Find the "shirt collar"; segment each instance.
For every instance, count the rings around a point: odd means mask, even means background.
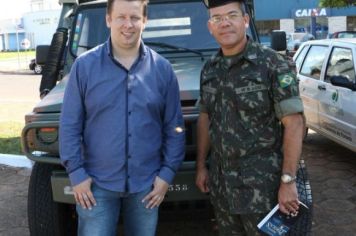
[[[212,61],[214,63],[216,63],[223,62],[228,64],[228,67],[232,66],[236,64],[241,60],[245,60],[256,65],[259,63],[257,62],[258,56],[258,47],[257,43],[256,43],[247,36],[247,42],[246,46],[243,51],[226,59],[226,58],[223,54],[221,48],[219,49],[218,53],[213,56]]]
[[[112,50],[111,37],[109,37],[107,41],[105,43],[106,45],[105,46],[107,53],[107,54],[110,58],[114,59],[113,53]],[[147,50],[148,50],[146,46],[145,45],[141,39],[139,51],[139,59],[141,59],[147,55]]]

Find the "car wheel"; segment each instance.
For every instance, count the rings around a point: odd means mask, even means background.
[[[308,130],[310,130],[306,127],[304,131],[303,140],[304,141],[306,141],[308,134]]]
[[[58,203],[53,200],[51,184],[51,179],[52,171],[60,169],[55,165],[39,163],[36,162],[33,166],[29,183],[28,196],[28,222],[30,235],[52,235],[54,236],[75,235],[77,226],[76,223],[77,222],[75,209],[74,205]]]
[[[36,64],[34,68],[34,73],[37,74],[41,74],[42,72],[42,66],[37,64]]]

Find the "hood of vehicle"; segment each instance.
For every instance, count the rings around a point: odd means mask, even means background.
[[[197,58],[181,59],[175,59],[170,61],[177,76],[179,84],[181,100],[196,100],[199,95],[199,90],[200,72],[204,62],[201,58]],[[52,89],[50,93],[41,100],[35,107],[33,111],[37,113],[55,113],[60,112],[61,106],[62,105],[65,87],[69,76],[65,76],[62,81],[58,83],[56,87]]]
[[[36,113],[56,113],[60,112],[63,100],[65,88],[69,76],[67,75],[45,96],[35,107],[33,111]]]
[[[199,57],[195,57],[193,58],[187,58],[175,59],[170,61],[175,72],[178,80],[180,91],[181,100],[194,100],[198,99],[199,95],[200,78],[200,74],[204,61]]]

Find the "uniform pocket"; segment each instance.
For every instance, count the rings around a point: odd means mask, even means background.
[[[273,173],[263,173],[244,171],[236,175],[228,176],[227,179],[227,197],[231,213],[235,213],[239,214],[244,213],[261,213],[269,211],[276,203],[278,198],[279,176],[280,176],[279,172]]]
[[[217,97],[216,99],[217,93],[217,89],[206,85],[202,87],[203,95],[203,99],[205,103],[205,105],[208,111],[210,117],[214,112],[212,111],[214,111],[216,104]],[[210,118],[211,120],[211,117]]]
[[[241,121],[242,125],[246,128],[252,128],[257,127],[267,119],[271,114],[271,107],[268,90],[265,85],[253,85],[235,89],[236,108],[237,110],[238,116]]]

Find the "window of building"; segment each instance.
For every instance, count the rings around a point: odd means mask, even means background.
[[[278,20],[271,20],[269,21],[256,21],[256,26],[260,39],[261,43],[266,45],[270,45],[271,32],[274,30],[279,30],[280,28],[280,21]]]
[[[347,30],[352,31],[356,31],[356,16],[348,16],[347,19]]]
[[[327,17],[315,17],[315,35],[316,39],[323,39],[327,37],[328,31],[328,21]],[[313,18],[309,17],[302,17],[304,18],[299,18],[295,19],[295,32],[306,32],[311,33],[313,34],[312,30]]]

